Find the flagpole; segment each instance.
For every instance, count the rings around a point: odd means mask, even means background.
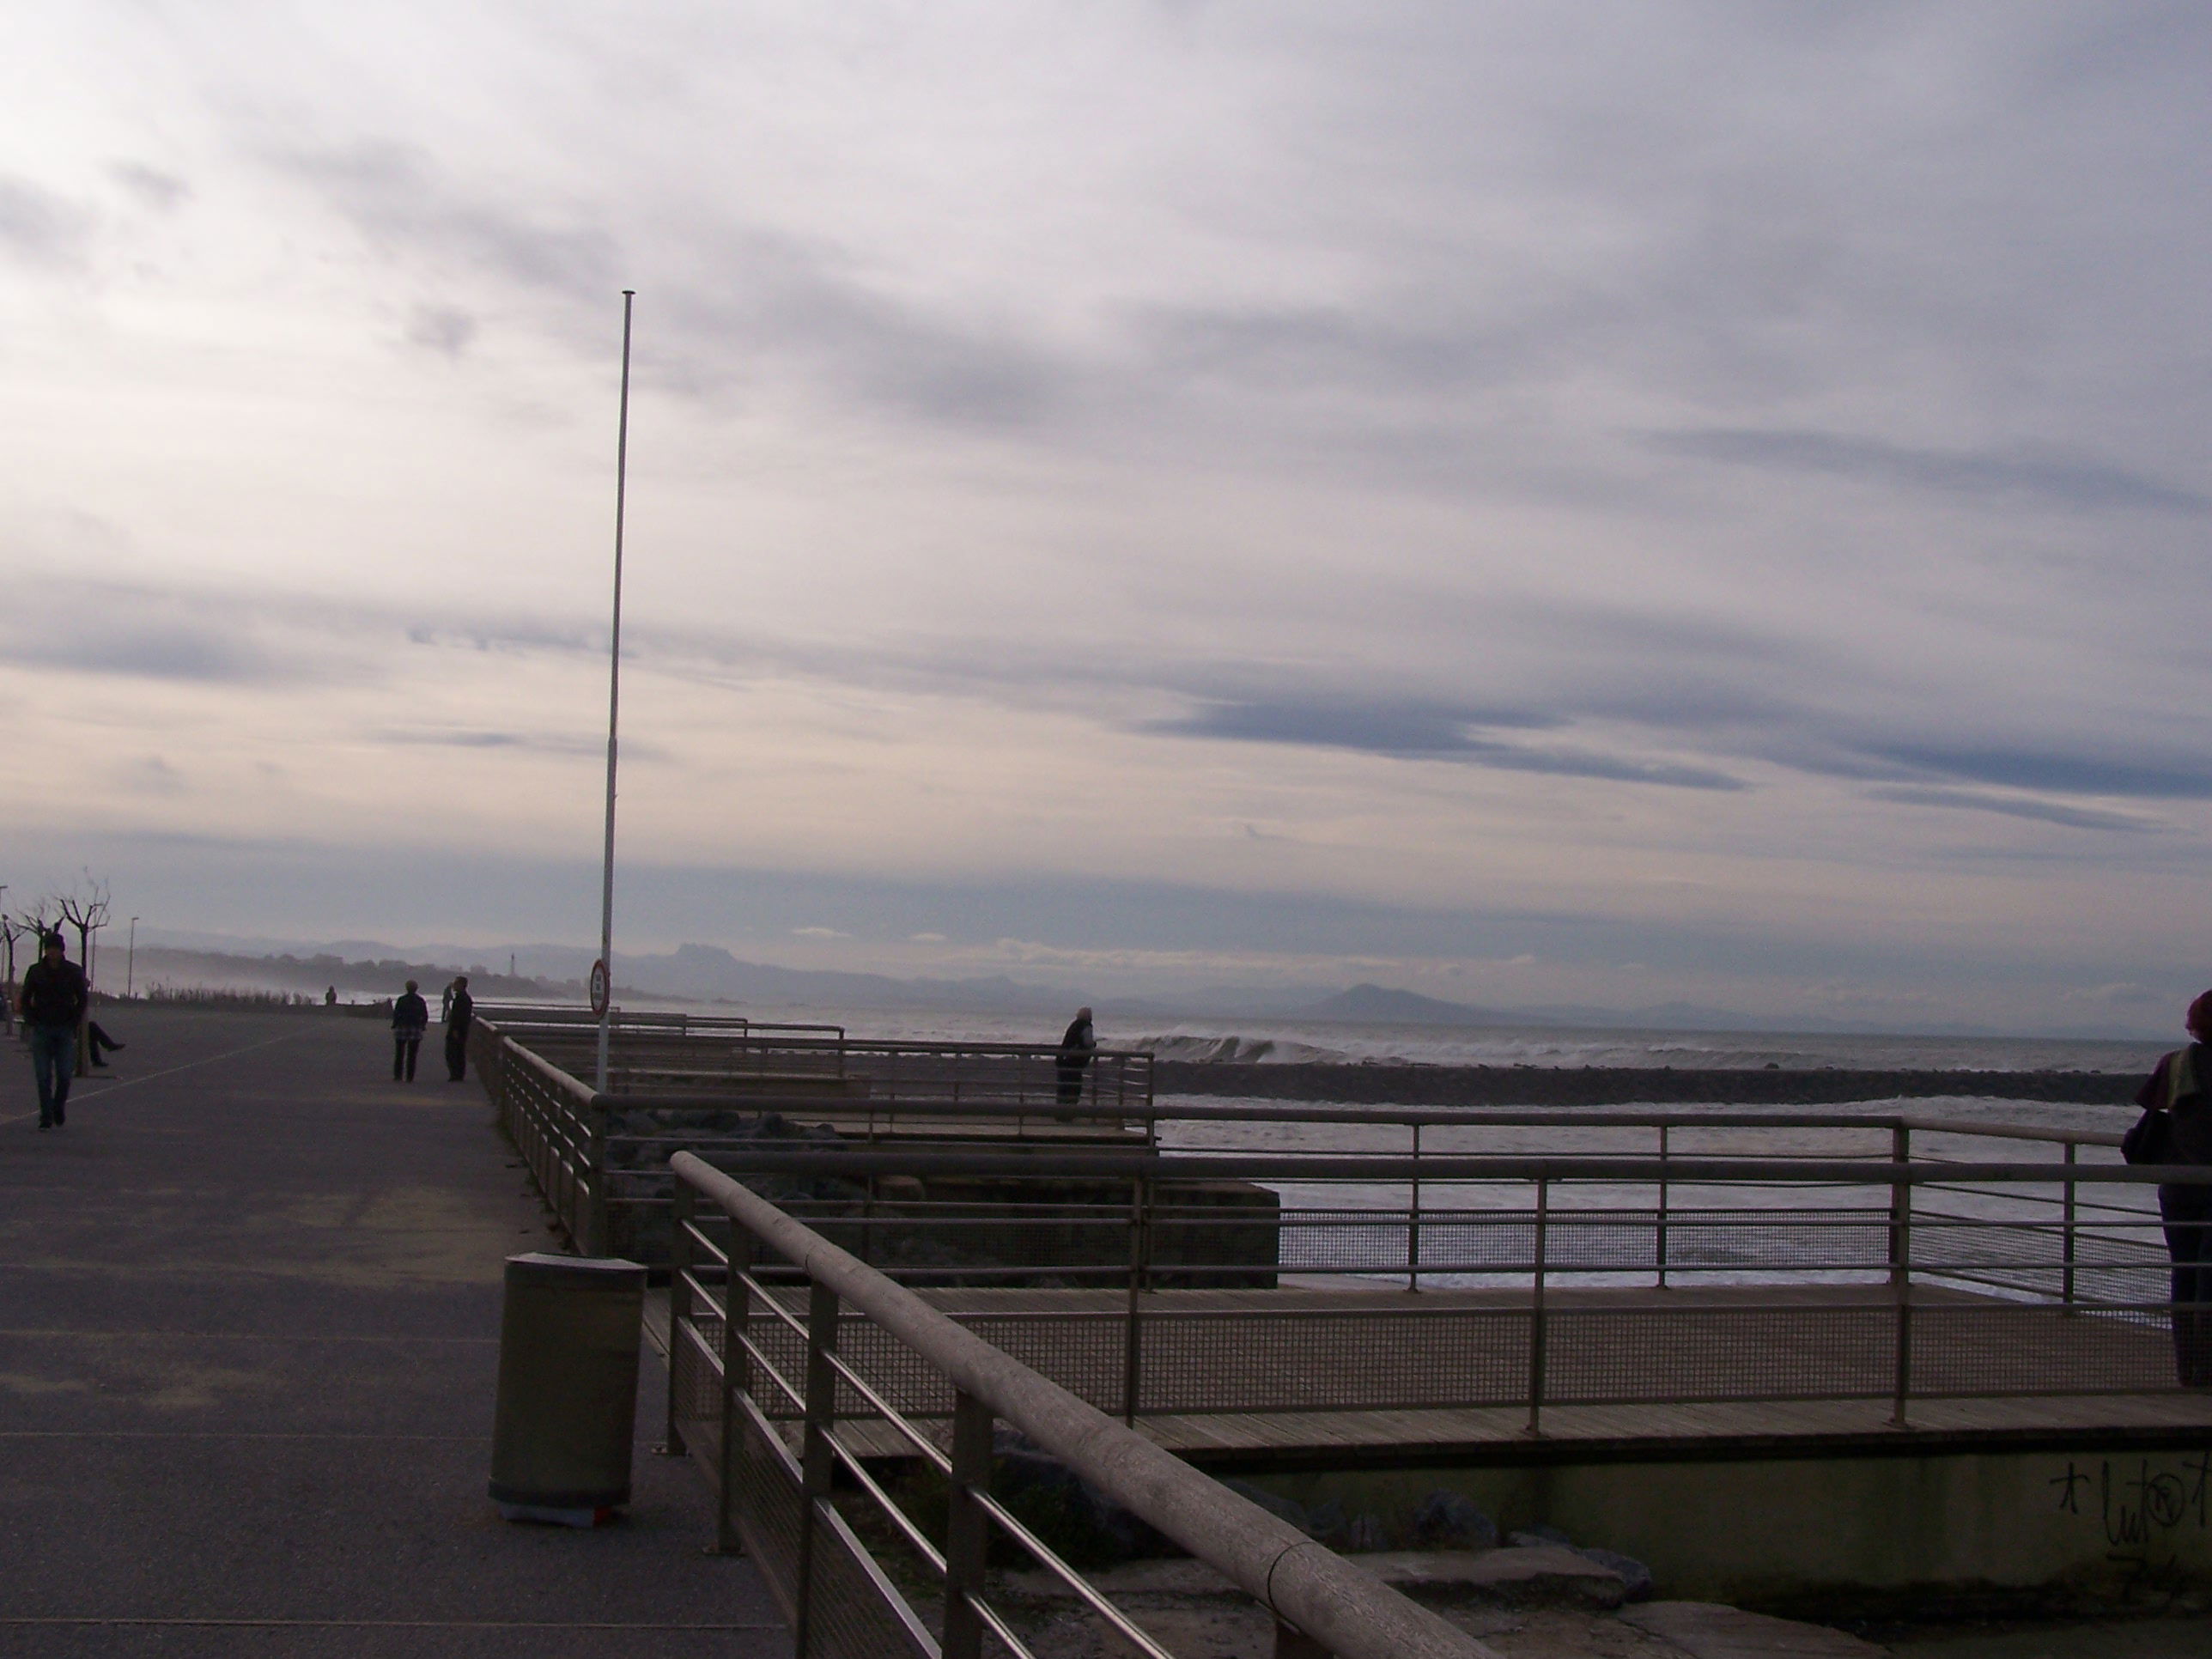
[[[612,981],[611,922],[613,907],[622,584],[633,306],[635,290],[623,290],[623,319],[614,549],[614,575],[611,646],[609,723],[599,962],[606,976],[604,998],[598,1010],[596,1088],[603,1093],[608,1087]]]

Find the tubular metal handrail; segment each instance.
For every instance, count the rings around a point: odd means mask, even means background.
[[[842,1182],[953,1172],[998,1180],[988,1203],[911,1200],[867,1208],[823,1188],[787,1203],[821,1232],[854,1242],[999,1341],[1012,1342],[1099,1407],[1137,1416],[1524,1406],[1532,1435],[1555,1406],[1887,1398],[1899,1427],[1914,1400],[2142,1394],[2175,1389],[2199,1340],[2212,1342],[2212,1309],[2170,1300],[2157,1214],[2144,1206],[2077,1204],[2076,1188],[2121,1196],[2160,1184],[2212,1185],[2212,1169],[1986,1161],[1941,1166],[1810,1158],[1217,1157],[1142,1153],[985,1154],[757,1146],[719,1150],[712,1162],[737,1179]],[[1279,1210],[1225,1212],[1177,1196],[1228,1173],[1284,1194]],[[1442,1279],[1444,1291],[1382,1303],[1333,1293],[1395,1278],[1410,1291]],[[1318,1343],[1344,1358],[1292,1375],[1268,1359]],[[1068,1182],[1126,1188],[1130,1204],[1068,1201]],[[1662,1211],[1649,1200],[1662,1174],[1696,1202]],[[1158,1239],[1191,1240],[1174,1258],[1170,1290],[1162,1295]],[[1944,1211],[1926,1200],[1961,1193],[2002,1203]],[[1038,1286],[1015,1302],[992,1301],[991,1286]],[[1622,1273],[1662,1294],[1622,1297]],[[1289,1273],[1307,1274],[1293,1294],[1273,1295]],[[1024,1204],[1024,1181],[1042,1181],[1042,1195]]]
[[[1077,1577],[988,1494],[992,1419],[1005,1420],[1108,1497],[1205,1561],[1276,1616],[1340,1659],[1484,1659],[1491,1650],[1256,1505],[1246,1501],[967,1330],[915,1295],[697,1158],[678,1152],[672,1165],[682,1186],[717,1207],[749,1237],[799,1269],[809,1285],[806,1444],[800,1462],[809,1500],[800,1545],[797,1622],[803,1632],[811,1625],[805,1579],[817,1528],[835,1516],[825,1486],[828,1464],[836,1455],[834,1378],[855,1376],[835,1354],[835,1334],[842,1310],[851,1310],[918,1358],[957,1390],[953,1446],[944,1465],[951,1482],[951,1522],[945,1557],[945,1659],[970,1659],[986,1625],[1011,1645],[1019,1644],[982,1596],[982,1526],[1014,1523],[1013,1537],[1067,1582]]]

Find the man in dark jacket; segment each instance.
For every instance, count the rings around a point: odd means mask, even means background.
[[[445,1054],[451,1081],[465,1081],[468,1035],[472,1020],[473,1005],[466,975],[459,975],[451,984],[446,999]]]
[[[1097,1047],[1091,1007],[1082,1007],[1065,1031],[1057,1055],[1058,1104],[1065,1108],[1080,1102],[1084,1074]]]
[[[2148,1137],[2154,1145],[2146,1149],[2131,1144],[2127,1150],[2131,1161],[2212,1166],[2212,990],[2193,1001],[2185,1018],[2192,1043],[2162,1057],[2136,1098],[2148,1115],[2130,1143]],[[2159,1203],[2172,1264],[2172,1327],[2179,1382],[2188,1387],[2212,1387],[2212,1186],[2172,1182],[2159,1186]]]
[[[413,1082],[419,1048],[428,1023],[428,1012],[416,980],[406,981],[404,993],[394,1001],[392,1026],[395,1046],[393,1066],[393,1080]]]
[[[88,1007],[88,987],[81,967],[67,960],[64,937],[58,931],[46,936],[41,958],[25,972],[18,1007],[27,1030],[40,1103],[41,1131],[62,1127],[76,1063],[78,1027]]]

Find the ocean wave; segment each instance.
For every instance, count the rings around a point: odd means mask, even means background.
[[[1130,1046],[1152,1051],[1159,1060],[1206,1063],[1330,1063],[1345,1061],[1352,1057],[1343,1050],[1291,1041],[1228,1035],[1217,1036],[1175,1034],[1137,1038]]]

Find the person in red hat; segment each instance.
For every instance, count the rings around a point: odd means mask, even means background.
[[[2184,1021],[2192,1042],[2162,1057],[2136,1097],[2145,1114],[2124,1143],[2124,1155],[2132,1163],[2212,1166],[2212,990],[2191,1003]],[[2158,1188],[2160,1214],[2172,1267],[2171,1318],[2178,1378],[2186,1387],[2212,1387],[2212,1184],[2165,1182]]]

